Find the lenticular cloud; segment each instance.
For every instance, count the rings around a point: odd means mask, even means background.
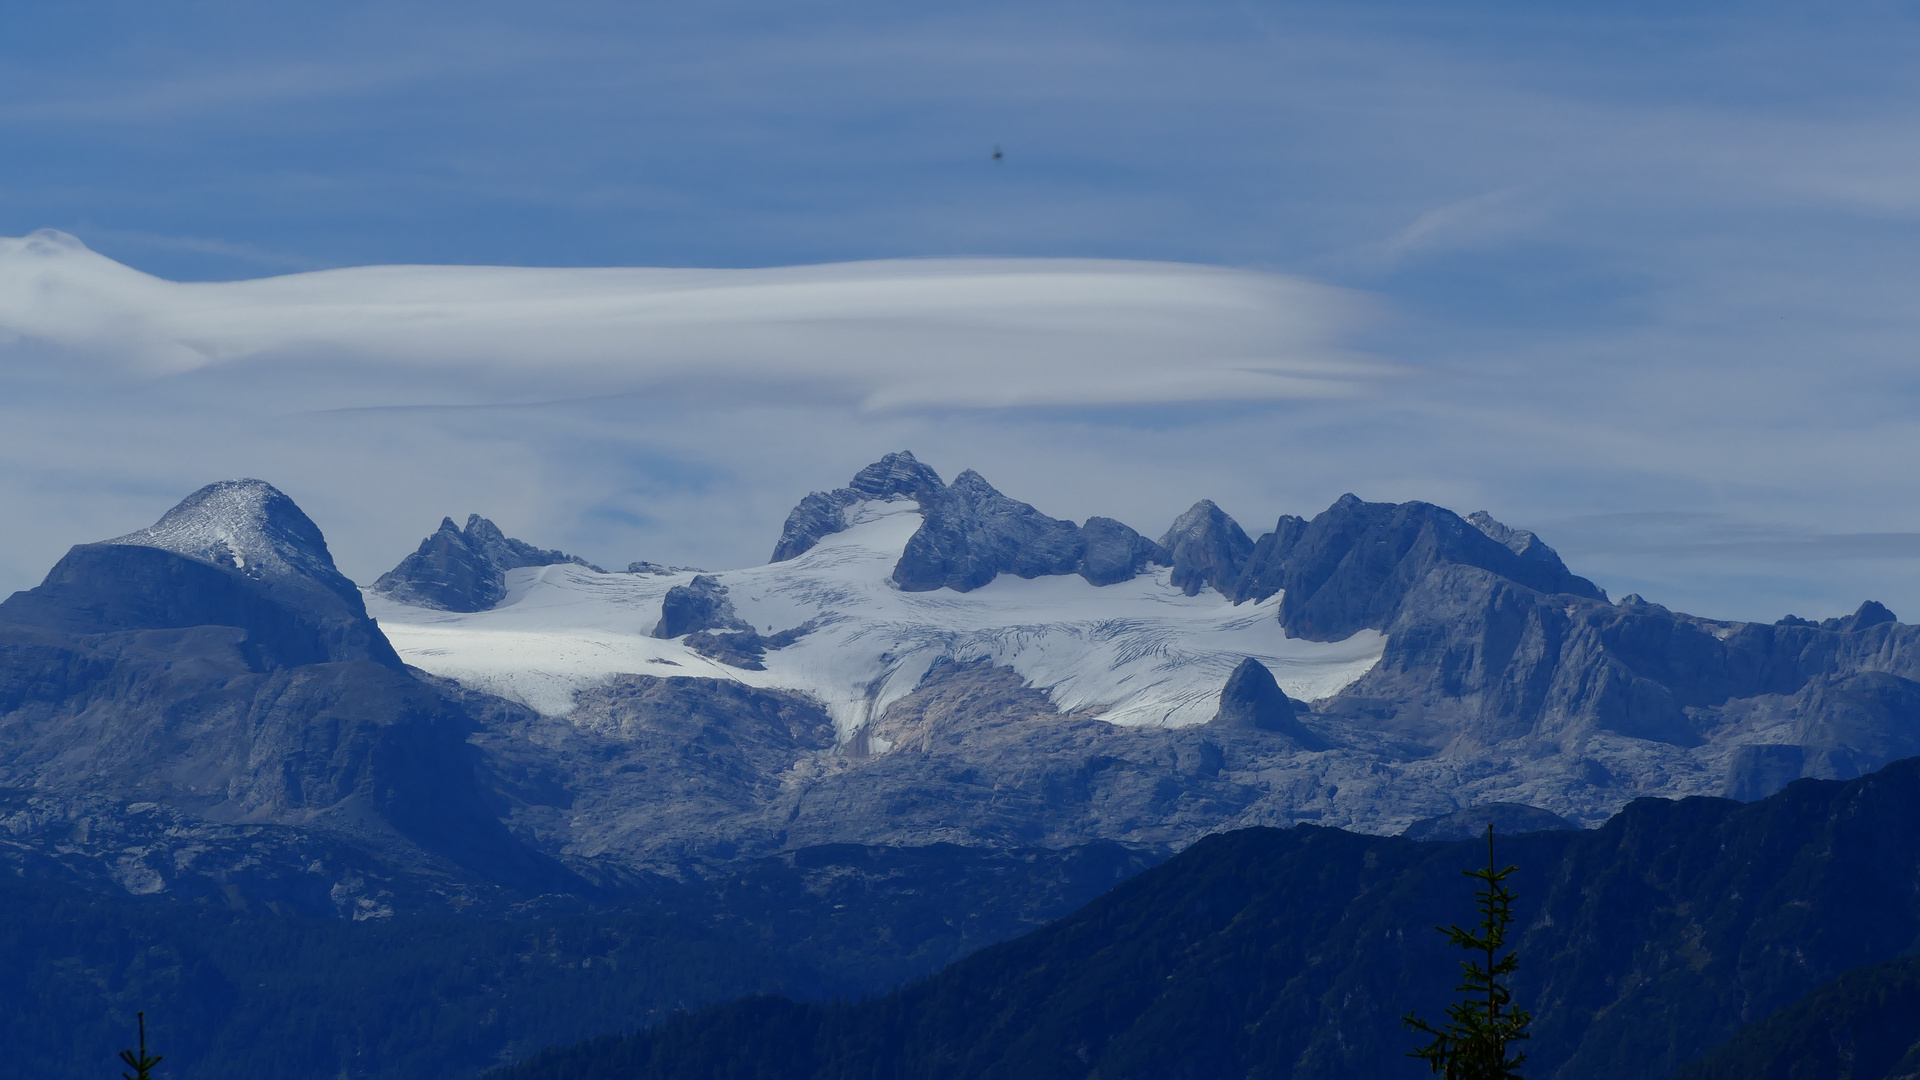
[[[693,389],[751,398],[798,393],[854,402],[865,408],[1096,405],[1346,396],[1389,369],[1341,348],[1340,340],[1367,312],[1353,293],[1286,276],[1176,264],[1096,260],[927,259],[739,270],[389,266],[343,269],[227,283],[176,283],[149,276],[101,256],[66,234],[47,230],[0,241],[0,334],[138,379],[218,369],[327,368],[444,380],[485,401]],[[375,376],[364,404],[379,403]]]

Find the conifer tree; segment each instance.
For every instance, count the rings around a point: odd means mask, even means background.
[[[147,1056],[144,1023],[144,1011],[137,1013],[139,1032],[138,1053],[130,1049],[121,1051],[119,1057],[129,1067],[136,1071],[131,1074],[123,1072],[123,1080],[152,1080],[150,1075],[152,1068],[161,1062],[162,1056]]]
[[[1443,1074],[1446,1080],[1520,1080],[1519,1066],[1525,1061],[1525,1053],[1509,1054],[1509,1045],[1528,1038],[1529,1012],[1512,1007],[1509,980],[1519,963],[1516,951],[1501,956],[1512,921],[1513,894],[1503,883],[1518,867],[1495,868],[1492,825],[1487,828],[1487,868],[1462,871],[1483,884],[1475,893],[1481,918],[1476,932],[1455,926],[1437,929],[1452,943],[1476,955],[1462,962],[1463,982],[1455,988],[1463,997],[1448,1008],[1448,1024],[1437,1029],[1411,1012],[1403,1016],[1403,1024],[1431,1037],[1430,1043],[1408,1055],[1428,1061],[1434,1073]]]

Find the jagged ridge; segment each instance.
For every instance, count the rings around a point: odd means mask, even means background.
[[[469,612],[489,610],[506,595],[505,572],[514,569],[562,564],[578,565],[605,573],[584,559],[556,550],[539,549],[521,540],[506,537],[494,523],[473,513],[464,528],[456,527],[451,518],[444,518],[436,532],[422,541],[418,549],[376,580],[372,590],[404,603],[441,610]]]

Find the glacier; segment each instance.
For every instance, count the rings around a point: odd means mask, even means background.
[[[826,707],[843,747],[915,688],[935,662],[987,660],[1014,670],[1062,711],[1125,726],[1178,728],[1206,723],[1217,710],[1219,693],[1236,664],[1251,655],[1269,668],[1289,697],[1309,701],[1331,697],[1377,664],[1387,637],[1367,628],[1335,643],[1289,638],[1276,617],[1281,596],[1237,605],[1211,588],[1187,597],[1162,566],[1125,582],[1097,587],[1073,575],[1025,579],[1005,574],[973,592],[905,592],[889,576],[923,517],[917,501],[900,498],[863,501],[846,509],[848,526],[792,560],[708,575],[723,584],[738,616],[762,634],[813,625],[791,645],[767,652],[761,672],[710,660],[683,641],[651,637],[667,592],[696,574],[599,573],[571,563],[508,571],[508,594],[490,611],[459,613],[416,607],[367,590],[367,608],[408,664],[557,717],[573,711],[576,693],[624,674],[712,678],[807,694]]]

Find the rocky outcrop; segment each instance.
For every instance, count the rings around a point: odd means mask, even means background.
[[[1523,560],[1545,563],[1561,572],[1568,572],[1557,553],[1529,530],[1514,529],[1492,518],[1488,512],[1481,510],[1468,515],[1466,519],[1488,537],[1505,546]]]
[[[1103,517],[1091,517],[1080,529],[1083,550],[1077,573],[1094,586],[1104,586],[1130,580],[1153,565],[1170,565],[1171,558],[1163,547],[1116,520]]]
[[[942,588],[970,592],[1005,572],[1026,578],[1076,573],[1098,587],[1129,580],[1153,564],[1168,565],[1171,560],[1165,549],[1111,518],[1093,517],[1082,527],[1041,514],[1033,506],[1004,496],[972,469],[962,473],[950,487],[908,451],[893,453],[860,471],[845,489],[811,493],[791,511],[771,561],[782,562],[811,550],[823,538],[848,527],[847,511],[865,501],[912,498],[921,506],[923,521],[893,572],[893,581],[908,592]]]
[[[1254,546],[1241,527],[1209,500],[1201,500],[1178,518],[1158,543],[1170,556],[1173,584],[1191,597],[1208,585],[1224,595],[1232,596]]]
[[[845,510],[863,501],[914,498],[924,505],[943,490],[944,485],[935,471],[919,462],[910,451],[891,453],[857,473],[847,487],[830,492],[811,492],[790,513],[770,560],[777,563],[794,558],[810,550],[824,537],[844,530],[847,526]]]
[[[1282,594],[1281,618],[1290,636],[1326,641],[1341,640],[1364,628],[1383,629],[1396,617],[1404,598],[1439,566],[1460,565],[1478,568],[1541,594],[1605,599],[1592,583],[1569,573],[1557,558],[1524,557],[1450,511],[1427,503],[1366,503],[1349,493],[1307,525],[1275,571],[1270,555],[1260,586],[1277,585]]]
[[[1265,731],[1285,736],[1303,750],[1324,750],[1328,743],[1300,722],[1296,705],[1279,686],[1268,668],[1250,656],[1241,662],[1229,678],[1220,695],[1220,709],[1209,725],[1218,728]]]
[[[400,602],[440,610],[467,612],[489,610],[506,595],[505,575],[508,570],[570,563],[603,572],[583,559],[557,550],[539,549],[520,540],[506,537],[492,522],[477,515],[470,515],[464,528],[456,527],[451,518],[444,518],[437,532],[423,540],[418,550],[376,581],[372,590]]]
[[[833,722],[817,704],[802,695],[758,689],[727,680],[632,675],[578,695],[574,711],[567,718],[547,718],[501,700],[468,693],[469,708],[484,718],[477,740],[496,778],[515,830],[534,836],[546,849],[664,870],[782,849],[750,825],[795,777],[795,769],[815,761],[835,744]]]
[[[716,630],[746,630],[750,629],[737,615],[727,595],[727,588],[711,575],[696,575],[689,583],[670,588],[663,599],[661,617],[653,632],[654,638],[673,639],[693,632]]]
[[[1801,775],[1849,779],[1920,749],[1920,628],[1868,617],[1866,626],[1839,619],[1833,629],[1804,622],[1780,625],[1722,622],[1680,614],[1630,595],[1619,603],[1531,589],[1480,567],[1446,563],[1433,569],[1404,595],[1386,631],[1388,646],[1376,667],[1321,708],[1330,713],[1368,702],[1374,720],[1454,756],[1471,757],[1504,745],[1507,753],[1551,755],[1573,776],[1589,769],[1598,785],[1613,783],[1608,768],[1582,759],[1588,748],[1615,736],[1701,751],[1723,746],[1726,794],[1756,798]]]
[[[1264,534],[1256,541],[1231,594],[1235,602],[1264,601],[1282,589],[1282,576],[1308,523],[1305,519],[1292,515],[1282,515],[1271,532]]]
[[[1097,587],[1128,580],[1152,564],[1169,562],[1166,550],[1116,520],[1090,517],[1085,528],[1046,516],[1028,504],[1006,497],[974,470],[966,470],[950,486],[922,502],[925,511],[922,527],[911,537],[891,577],[905,591],[927,591],[946,587],[963,593],[989,583],[1002,572],[1026,578],[1077,573]]]
[[[1085,544],[1076,525],[1043,515],[1030,505],[1004,496],[976,472],[968,469],[927,503],[922,526],[910,539],[891,577],[905,591],[928,591],[944,587],[966,592],[989,583],[1002,572],[1026,578],[1076,573],[1080,567]]]

